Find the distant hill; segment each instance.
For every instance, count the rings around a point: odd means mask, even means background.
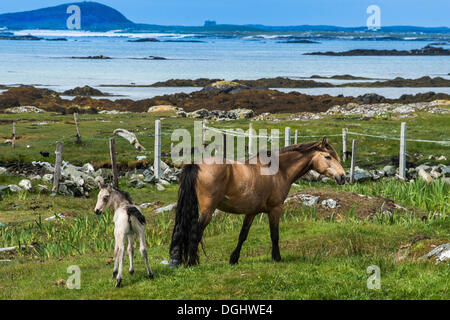
[[[139,23],[138,25],[129,20],[122,14],[118,11],[108,6],[96,2],[88,1],[83,2],[69,3],[51,7],[36,10],[21,12],[0,14],[0,28],[5,27],[12,30],[36,29],[62,30],[67,29],[66,21],[70,15],[67,12],[67,8],[71,5],[76,5],[80,7],[81,13],[81,29],[94,31],[125,30],[142,32],[146,31],[163,32],[183,32],[230,33],[239,32],[246,33],[265,32],[267,33],[276,32],[363,32],[367,31],[367,27],[345,27],[321,25],[277,26],[253,25],[235,25],[207,23],[203,26],[165,26]],[[408,26],[387,26],[382,28],[377,32],[408,33],[442,33],[446,34],[450,33],[450,28],[446,27],[436,27],[432,28]]]
[[[76,3],[69,3],[52,7],[29,11],[14,13],[0,14],[0,27],[4,27],[15,30],[26,29],[59,29],[67,29],[66,21],[70,15],[67,12],[67,8],[71,5],[76,5],[80,7],[81,13],[81,29],[88,30],[100,30],[104,31],[118,29],[130,29],[135,27],[135,24],[129,20],[118,11],[108,6],[95,2],[80,2]]]

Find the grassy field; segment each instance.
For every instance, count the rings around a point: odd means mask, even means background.
[[[428,185],[420,181],[404,183],[393,180],[343,185],[301,182],[291,190],[335,190],[393,199],[398,204],[406,207],[407,211],[396,212],[390,217],[378,215],[371,219],[357,219],[349,209],[340,220],[318,218],[310,208],[301,206],[286,206],[280,226],[280,246],[283,262],[271,262],[271,245],[267,218],[264,214],[257,218],[243,247],[239,266],[230,266],[227,261],[236,244],[243,217],[220,213],[215,215],[205,234],[204,243],[206,254],[200,253],[201,264],[197,267],[172,269],[160,263],[168,258],[168,246],[174,220],[174,212],[155,214],[152,207],[142,211],[147,219],[147,239],[150,262],[155,274],[155,280],[146,280],[142,258],[136,256],[135,275],[131,276],[124,270],[123,288],[115,290],[112,275],[113,226],[111,212],[95,217],[93,210],[96,200],[95,193],[86,199],[51,196],[45,193],[26,193],[7,195],[0,200],[0,222],[7,224],[0,228],[0,247],[31,244],[35,247],[0,254],[0,299],[450,299],[450,265],[417,259],[435,245],[450,242],[450,187],[438,181]],[[131,167],[136,166],[136,155],[145,154],[151,163],[152,156],[154,116],[130,114],[117,116],[97,115],[80,115],[83,145],[74,144],[75,129],[72,116],[39,114],[35,115],[1,115],[0,138],[9,138],[12,126],[7,120],[18,121],[18,142],[15,150],[6,145],[0,145],[0,162],[44,160],[54,161],[54,155],[49,159],[42,159],[38,151],[54,151],[56,140],[65,141],[63,160],[80,164],[88,162],[99,166],[108,162],[109,154],[107,139],[115,128],[133,129],[148,152],[139,153],[125,141],[117,138],[118,160]],[[298,122],[290,121],[276,122],[262,121],[254,122],[254,128],[281,128],[288,126],[304,135],[325,135],[338,134],[344,126],[355,132],[399,136],[400,121],[393,118],[368,120],[328,118],[320,121]],[[398,141],[358,138],[359,153],[358,164],[362,166],[385,166],[399,151]],[[407,120],[408,138],[450,140],[446,128],[450,115],[423,115]],[[158,206],[176,202],[178,186],[174,185],[161,192],[150,186],[140,189],[130,189],[122,178],[121,188],[130,192],[136,203],[156,202]],[[175,128],[192,128],[192,119],[172,118],[165,114],[163,121],[163,151],[169,151],[171,131]],[[421,153],[426,156],[415,161],[425,162],[428,155],[449,155],[448,145],[408,143],[408,153]],[[75,264],[81,268],[81,290],[69,290],[63,285],[69,276],[66,268]],[[381,290],[367,289],[367,267],[377,265],[381,271]],[[213,123],[216,128],[248,128],[248,121],[238,121]],[[0,185],[17,183],[21,178],[2,175]],[[43,219],[61,213],[67,219],[48,222]],[[340,137],[329,137],[336,150],[341,150]],[[413,213],[418,210],[427,217],[423,220]]]

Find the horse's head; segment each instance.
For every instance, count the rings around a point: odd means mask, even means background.
[[[315,150],[311,161],[313,169],[319,173],[325,175],[330,178],[335,179],[336,183],[340,185],[344,184],[346,179],[346,175],[344,169],[340,163],[339,157],[337,153],[334,149],[328,142],[327,138],[324,137],[322,141],[316,143]]]
[[[99,215],[105,211],[107,209],[108,209],[111,204],[111,194],[113,190],[112,186],[110,185],[105,185],[97,180],[100,190],[94,212],[95,212],[95,214]]]

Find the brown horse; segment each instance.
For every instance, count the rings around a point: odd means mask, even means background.
[[[227,161],[223,164],[189,164],[184,166],[181,174],[179,194],[175,223],[170,250],[170,265],[177,268],[183,261],[186,266],[199,264],[198,249],[204,230],[211,220],[213,213],[217,209],[230,213],[245,215],[237,246],[231,255],[230,264],[237,264],[243,242],[245,241],[252,223],[256,215],[263,212],[268,214],[272,244],[272,257],[276,262],[281,260],[278,242],[279,238],[279,221],[282,211],[282,207],[292,184],[311,169],[336,180],[339,185],[345,183],[345,171],[340,163],[338,155],[325,138],[321,141],[294,145],[283,148],[278,152],[279,169],[274,175],[261,175],[261,167],[265,166],[259,160],[254,164]],[[199,220],[199,209],[201,214]]]

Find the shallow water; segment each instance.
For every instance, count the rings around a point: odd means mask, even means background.
[[[325,76],[340,74],[348,74],[373,78],[392,78],[396,77],[415,78],[423,76],[440,76],[449,78],[450,66],[450,56],[425,57],[335,57],[302,55],[314,51],[341,51],[359,48],[394,49],[402,50],[425,47],[431,41],[368,41],[326,40],[316,44],[284,44],[272,39],[228,39],[200,38],[205,43],[152,42],[134,43],[126,41],[138,35],[129,34],[119,37],[112,34],[96,34],[87,36],[81,32],[80,36],[70,36],[67,42],[37,41],[0,41],[0,84],[17,84],[38,85],[55,88],[60,87],[61,91],[78,86],[88,85],[95,86],[111,84],[149,84],[170,79],[221,78],[228,80],[284,76],[291,77],[309,77],[314,74]],[[107,92],[129,96],[135,99],[176,92],[190,92],[190,89],[139,88],[102,88]],[[358,92],[385,92],[393,97],[406,93],[430,91],[422,88],[392,88],[388,89],[370,88],[327,88],[326,91],[335,94],[354,95]],[[110,60],[83,60],[70,57],[103,55],[115,58]],[[176,38],[182,35],[146,34],[145,37]],[[161,56],[170,60],[133,60],[147,56]],[[326,89],[301,89],[301,92],[319,93]],[[431,88],[436,92],[448,92],[447,88]],[[53,32],[52,36],[71,35],[65,31],[60,34]],[[43,34],[36,31],[37,36]],[[188,35],[192,39],[196,39],[192,35]]]

